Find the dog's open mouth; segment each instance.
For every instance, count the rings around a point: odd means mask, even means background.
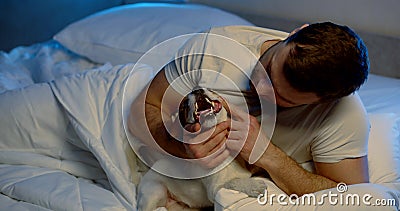
[[[213,115],[218,113],[222,108],[222,104],[220,101],[216,100],[212,100],[206,96],[205,96],[198,98],[195,104],[195,108],[194,115],[196,122],[200,122],[200,118],[203,117],[205,117],[209,115]]]
[[[222,102],[218,99],[218,95],[208,90],[204,89],[199,89],[193,91],[186,96],[181,103],[179,109],[179,116],[182,126],[189,124],[199,123],[201,124],[210,119],[215,117],[223,108]]]

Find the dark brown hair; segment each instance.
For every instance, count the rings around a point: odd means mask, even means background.
[[[288,81],[296,90],[304,92],[313,92],[323,100],[328,100],[337,99],[350,94],[357,90],[364,83],[367,78],[369,70],[369,61],[367,48],[361,38],[352,30],[348,27],[339,25],[329,22],[311,24],[290,36],[284,41],[291,49],[285,62],[283,68],[283,72]]]

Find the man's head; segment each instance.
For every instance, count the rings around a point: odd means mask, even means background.
[[[350,94],[357,90],[365,81],[368,75],[369,67],[369,62],[367,48],[359,36],[348,27],[338,25],[328,22],[317,23],[306,26],[293,33],[286,39],[278,44],[273,51],[272,57],[266,62],[261,61],[265,66],[274,87],[277,105],[287,107],[337,99]]]

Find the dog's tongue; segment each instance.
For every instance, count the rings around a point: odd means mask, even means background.
[[[214,113],[218,113],[222,108],[222,102],[221,104],[218,100],[214,100],[213,102],[212,100],[213,110],[214,108]]]

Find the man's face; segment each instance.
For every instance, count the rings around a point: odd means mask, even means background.
[[[269,100],[272,92],[271,90],[273,86],[273,91],[275,98],[276,104],[281,107],[293,107],[302,105],[309,104],[317,103],[320,99],[315,93],[309,92],[302,92],[298,91],[291,86],[287,80],[283,73],[283,68],[284,62],[290,50],[290,46],[286,45],[286,43],[282,42],[277,44],[269,57],[261,60],[261,62],[267,72],[270,79],[270,83],[267,79],[260,79],[256,84],[257,89],[261,98],[266,98],[264,99]]]

